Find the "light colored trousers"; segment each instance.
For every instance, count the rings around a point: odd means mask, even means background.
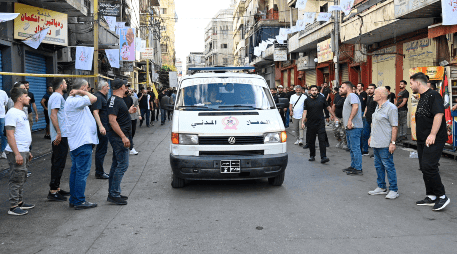
[[[292,121],[293,132],[298,133],[299,139],[303,139],[304,137],[304,127],[303,129],[301,123],[302,119],[300,118],[301,119],[297,119],[293,118]]]

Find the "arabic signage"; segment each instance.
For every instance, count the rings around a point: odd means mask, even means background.
[[[426,75],[428,75],[430,80],[443,80],[444,72],[444,67],[440,66],[435,66],[437,67],[420,67],[412,68],[409,70],[410,76],[414,75],[415,73],[422,72]]]
[[[153,59],[154,57],[154,49],[152,48],[145,48],[145,51],[143,52],[141,52],[141,58],[144,59]]]
[[[332,50],[331,39],[327,39],[327,40],[317,44],[317,48],[318,62],[319,63],[325,62],[333,59],[333,54]]]
[[[120,16],[121,4],[119,3],[115,4],[113,3],[109,3],[103,2],[105,3],[99,3],[99,11],[101,15],[110,16],[114,16],[118,17]]]
[[[396,46],[391,46],[393,47],[390,47],[378,50],[372,53],[372,62],[375,63],[379,63],[392,60],[395,60],[396,56]]]
[[[416,11],[433,3],[438,2],[440,1],[438,0],[394,0],[394,12],[395,18],[399,18],[404,16],[412,12]]]
[[[275,48],[274,53],[274,61],[287,61],[287,49],[279,48]]]
[[[68,27],[67,14],[57,12],[50,10],[22,4],[18,3],[14,3],[14,9],[15,13],[21,13],[14,21],[14,39],[19,39],[24,40],[49,27],[49,31],[42,42],[43,43],[66,46],[68,45],[68,38],[67,33]]]

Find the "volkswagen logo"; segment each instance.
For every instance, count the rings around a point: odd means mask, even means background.
[[[235,144],[236,140],[235,137],[229,137],[228,140],[229,144],[231,144],[231,145]]]

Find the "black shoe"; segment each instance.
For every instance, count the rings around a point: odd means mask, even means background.
[[[436,200],[434,200],[430,199],[428,196],[424,199],[416,202],[416,205],[423,206],[434,206],[436,202]]]
[[[161,125],[164,125],[164,123],[161,123]]]
[[[310,145],[306,144],[301,148],[306,149],[310,148],[309,147],[309,146]]]
[[[438,198],[438,200],[435,204],[432,210],[435,211],[439,211],[443,209],[450,203],[450,200],[446,195],[445,198]]]
[[[107,201],[108,201],[113,203],[117,205],[127,205],[127,201],[121,197],[113,197],[109,195],[108,194]]]
[[[126,196],[120,195],[121,198],[125,200],[128,200],[128,196]]]
[[[330,147],[330,146],[329,142],[326,142],[326,147]]]
[[[95,178],[98,179],[109,179],[109,175],[105,173],[101,174],[103,175],[97,174],[95,174]]]
[[[348,152],[350,152],[350,148],[348,148],[344,149]]]
[[[346,172],[354,170],[354,168],[353,167],[349,167],[341,170],[344,172]]]
[[[20,216],[28,214],[28,211],[26,211],[22,209],[19,207],[13,207],[15,208],[11,208],[8,210],[8,214],[11,215]]]
[[[309,159],[309,161],[315,161],[315,156],[311,156]]]
[[[50,201],[59,201],[57,202],[66,201],[67,199],[67,198],[63,196],[58,192],[57,192],[53,194],[50,192],[49,191],[47,198]]]
[[[80,210],[85,209],[93,208],[97,207],[97,204],[96,203],[86,202],[88,201],[84,202],[78,205],[74,205],[74,209],[76,210]]]
[[[19,206],[22,210],[26,210],[31,209],[35,207],[35,205],[31,204],[27,204],[23,202],[19,204],[18,203],[18,208]]]
[[[348,175],[363,175],[363,170],[358,170],[354,169],[350,171],[347,171],[346,174]]]
[[[321,163],[323,164],[330,161],[328,157],[325,157],[321,159]]]
[[[70,196],[70,192],[65,191],[61,189],[61,190],[58,191],[59,194],[63,196]]]
[[[49,139],[50,140],[51,139],[50,135],[46,135],[45,134],[44,139]]]

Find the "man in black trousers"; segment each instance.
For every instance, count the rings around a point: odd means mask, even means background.
[[[316,150],[315,147],[316,134],[318,135],[320,152],[321,159],[321,163],[325,163],[329,161],[329,158],[326,157],[326,136],[324,114],[324,109],[328,110],[334,119],[334,113],[331,108],[328,104],[325,97],[319,95],[317,86],[314,85],[310,87],[310,96],[305,100],[304,105],[304,109],[302,119],[302,128],[306,127],[305,126],[305,118],[307,122],[307,137],[309,138],[308,143],[310,151],[310,157],[309,161],[315,161]]]
[[[445,189],[440,177],[438,165],[446,142],[448,138],[446,128],[444,112],[444,105],[443,100],[439,93],[431,89],[427,85],[428,79],[424,73],[420,72],[410,76],[411,91],[415,94],[419,93],[420,97],[415,115],[416,121],[417,149],[420,167],[423,174],[423,178],[425,183],[427,197],[423,200],[417,201],[416,204],[420,206],[433,206],[433,211],[438,211],[443,209],[450,203],[450,199],[445,194]]]

